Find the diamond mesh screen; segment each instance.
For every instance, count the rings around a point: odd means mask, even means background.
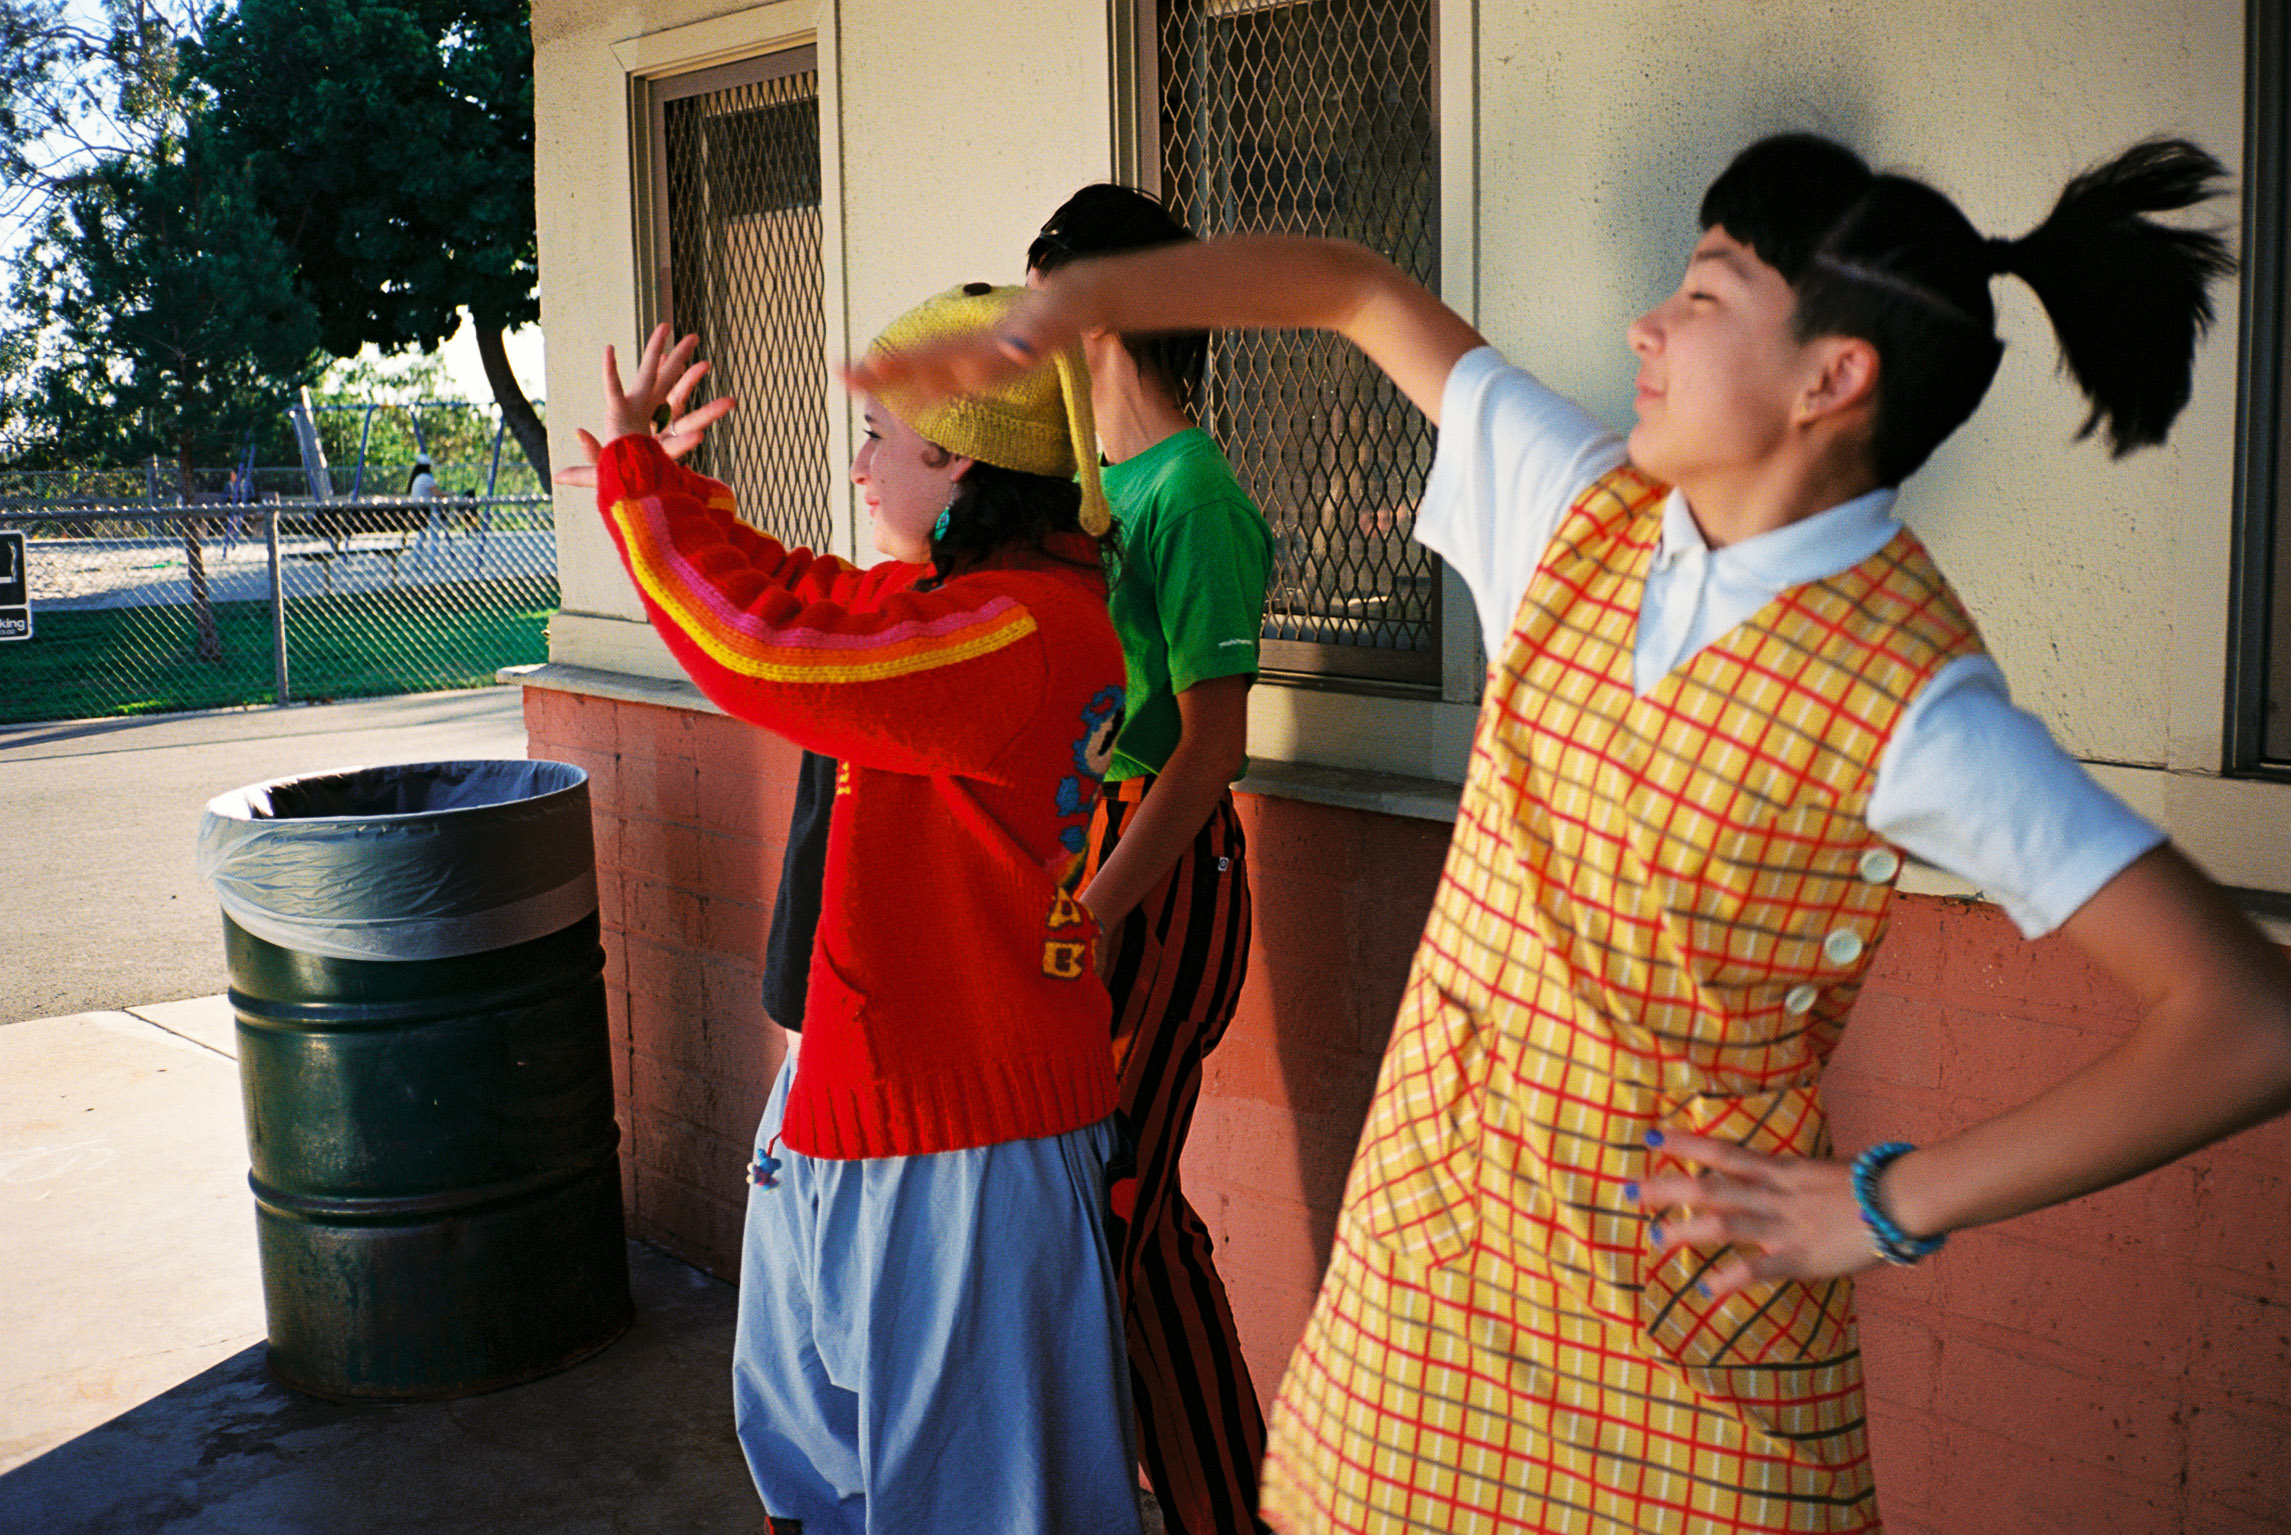
[[[1163,190],[1171,206],[1197,233],[1280,232],[1345,237],[1369,246],[1436,290],[1439,244],[1431,0],[1161,0],[1158,31]],[[1437,683],[1440,674],[1438,561],[1409,536],[1435,449],[1431,424],[1352,346],[1324,333],[1248,332],[1213,338],[1200,414],[1273,525],[1278,545],[1264,628],[1266,665],[1357,677]]]
[[[663,108],[668,275],[661,309],[678,331],[700,336],[699,355],[714,365],[693,403],[728,392],[741,402],[691,460],[695,467],[731,486],[744,517],[787,542],[820,550],[829,540],[830,475],[821,247],[821,186],[816,69],[665,101]]]

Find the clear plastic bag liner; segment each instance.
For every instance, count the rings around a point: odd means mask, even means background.
[[[289,950],[342,959],[410,961],[443,958],[506,947],[557,932],[597,910],[597,893],[587,774],[575,765],[547,761],[497,760],[424,763],[358,768],[256,784],[219,796],[208,804],[199,830],[198,869],[213,883],[224,911],[246,931]]]

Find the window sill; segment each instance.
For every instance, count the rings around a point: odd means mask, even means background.
[[[1461,786],[1445,780],[1350,766],[1313,764],[1252,757],[1248,775],[1234,785],[1235,792],[1415,819],[1453,822]],[[497,675],[499,682],[648,705],[719,714],[723,713],[687,680],[660,678],[560,662],[503,668]],[[2226,874],[2231,893],[2272,941],[2291,947],[2291,900],[2276,892],[2274,881],[2237,883],[2241,868],[2214,869],[2215,877]],[[1977,888],[1958,878],[1911,859],[1898,886],[1903,893],[1959,899],[1985,899]],[[2103,767],[2097,774],[2153,818],[2167,807],[2156,801],[2154,776]],[[2229,816],[2208,816],[2248,830],[2255,807],[2237,804]],[[2217,829],[2200,824],[2179,828],[2182,845],[2210,841],[2203,833]],[[2182,785],[2183,792],[2210,794],[2219,780]],[[2260,785],[2245,784],[2245,793],[2262,792]]]
[[[539,688],[612,700],[721,715],[725,713],[688,680],[660,678],[560,662],[548,662],[502,668],[495,674],[499,683]]]
[[[1439,780],[1351,768],[1252,759],[1247,776],[1233,785],[1234,792],[1416,819],[1453,822],[1457,813],[1461,786]]]
[[[1418,819],[1453,822],[1461,786],[1435,779],[1350,768],[1252,759],[1248,776],[1233,786],[1237,792]],[[724,713],[688,680],[646,676],[562,662],[549,662],[503,668],[496,674],[499,682],[638,704],[717,714]]]

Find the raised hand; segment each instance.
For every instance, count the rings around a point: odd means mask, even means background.
[[[1857,1272],[1880,1261],[1854,1195],[1849,1164],[1757,1153],[1731,1143],[1676,1133],[1660,1142],[1664,1153],[1703,1168],[1700,1174],[1667,1173],[1649,1178],[1639,1193],[1639,1203],[1657,1216],[1655,1250],[1736,1248],[1757,1250],[1754,1258],[1737,1253],[1710,1270],[1704,1282],[1715,1295],[1778,1279],[1816,1280]]]
[[[716,399],[687,414],[684,409],[691,393],[712,365],[692,360],[699,339],[692,334],[669,346],[670,328],[664,322],[650,335],[625,388],[613,346],[604,348],[602,367],[606,442],[628,435],[652,435],[671,459],[681,458],[700,444],[708,427],[734,409],[736,401],[729,396]],[[584,428],[575,432],[586,462],[556,470],[554,477],[560,483],[593,487],[596,483],[594,466],[602,456],[603,443]],[[668,425],[655,433],[652,419],[665,406],[671,415]]]

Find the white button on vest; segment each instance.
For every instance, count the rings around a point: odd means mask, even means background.
[[[1843,966],[1852,964],[1863,952],[1864,942],[1860,935],[1852,929],[1841,928],[1828,934],[1823,941],[1823,953],[1833,964]]]
[[[1872,848],[1863,853],[1859,861],[1859,873],[1862,880],[1872,884],[1883,884],[1893,880],[1900,871],[1901,861],[1898,855],[1889,848]]]
[[[1783,1003],[1785,1012],[1793,1016],[1802,1016],[1810,1011],[1818,999],[1818,990],[1810,984],[1802,984],[1792,988],[1786,995]]]

